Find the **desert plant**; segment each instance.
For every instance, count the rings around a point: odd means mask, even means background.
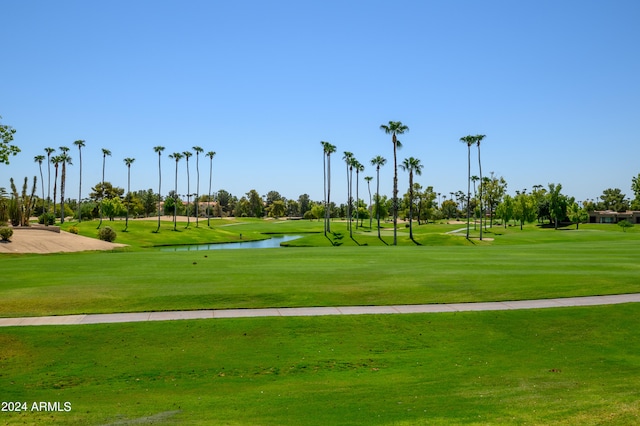
[[[13,234],[13,229],[8,227],[0,227],[0,239],[3,241],[10,241],[10,239]]]
[[[115,241],[117,234],[111,227],[107,226],[103,228],[101,228],[98,232],[98,237],[99,239],[104,241],[111,242]]]

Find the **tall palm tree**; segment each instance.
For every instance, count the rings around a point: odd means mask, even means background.
[[[189,163],[189,159],[193,154],[189,151],[185,151],[181,154],[183,154],[185,159],[186,159],[187,181],[187,223],[186,227],[187,229],[190,225],[190,214],[189,210],[190,202],[190,182]]]
[[[403,146],[397,138],[397,134],[402,134],[409,131],[409,126],[403,125],[401,121],[389,121],[388,125],[381,125],[379,129],[383,130],[386,134],[391,134],[392,138],[394,158],[394,170],[393,193],[393,212],[394,234],[394,245],[397,245],[397,227],[398,205],[398,190],[397,186],[398,182],[397,171],[397,149]]]
[[[369,211],[370,221],[370,225],[369,229],[371,229],[372,225],[372,200],[370,184],[371,180],[373,180],[373,177],[369,176],[367,176],[364,178],[367,183],[369,195]]]
[[[71,158],[68,154],[69,148],[65,146],[59,147],[62,152],[61,156],[60,154],[62,167],[61,174],[61,183],[60,187],[61,199],[61,223],[64,223],[64,198],[65,194],[66,174],[66,164],[71,164]]]
[[[383,156],[378,155],[371,160],[372,165],[376,166],[377,181],[376,200],[377,222],[378,238],[381,238],[380,225],[380,207],[379,203],[380,199],[379,192],[379,181],[380,183],[379,176],[380,168],[385,165],[387,160]]]
[[[78,222],[81,223],[81,203],[82,197],[81,199],[82,177],[82,149],[85,145],[85,140],[77,140],[73,143],[78,147],[79,153],[79,184],[78,209]]]
[[[176,152],[177,153],[170,154],[168,158],[174,159],[176,164],[175,169],[175,178],[174,201],[174,216],[173,214],[174,231],[178,230],[177,229],[177,212],[178,192],[177,188],[178,178],[178,164],[179,160],[183,158],[183,154]]]
[[[44,200],[45,202],[44,193],[44,185],[42,168],[42,164],[46,157],[43,155],[37,155],[35,156],[34,157],[34,162],[37,162],[39,165],[39,169],[41,178],[42,196],[42,200],[43,214],[44,212]],[[46,218],[45,221],[46,223]]]
[[[327,234],[327,178],[326,161],[327,157],[326,150],[326,145],[330,143],[324,141],[319,141],[323,147],[323,191],[324,215],[325,215],[324,220],[324,225],[323,227],[325,238]]]
[[[471,135],[460,137],[460,141],[466,144],[468,148],[468,177],[467,206],[467,219],[466,238],[469,239],[470,225],[470,191],[471,177],[470,152],[471,146],[475,144],[475,137]]]
[[[330,228],[331,206],[330,201],[331,181],[330,158],[332,153],[336,152],[336,146],[328,142],[320,142],[323,146],[323,153],[326,158],[326,172],[325,179],[326,183],[325,212],[325,235],[331,232]]]
[[[202,148],[198,146],[194,146],[191,148],[195,151],[196,155],[196,163],[197,179],[196,198],[195,205],[196,227],[198,227],[199,223],[199,183],[200,179],[199,168],[199,154],[205,151]]]
[[[134,158],[130,158],[128,157],[123,160],[127,167],[128,174],[127,181],[128,182],[127,189],[127,195],[128,199],[127,204],[126,214],[125,231],[128,229],[128,222],[130,205],[131,201],[130,182],[130,171],[131,165],[135,160]]]
[[[344,151],[343,155],[343,159],[346,165],[347,181],[347,223],[350,230],[350,222],[351,212],[350,214],[351,198],[349,172],[351,164],[353,157],[353,153],[346,151]]]
[[[44,149],[47,154],[48,175],[47,196],[47,213],[49,212],[50,206],[50,200],[51,202],[50,193],[51,186],[50,183],[50,166],[52,162],[51,159],[51,155],[55,150],[54,148],[48,147]],[[45,222],[48,227],[48,222],[46,219]]]
[[[478,134],[474,137],[477,145],[478,150],[478,154],[479,174],[480,182],[483,182],[481,163],[480,152],[480,147],[481,141],[487,136]],[[480,240],[484,239],[483,238],[483,230],[484,210],[482,200],[482,194],[483,190],[482,186],[479,197],[480,213]]]
[[[111,156],[111,151],[107,149],[103,148],[102,149],[103,156],[102,175],[102,196],[100,200],[99,211],[100,209],[100,220],[97,228],[99,229],[101,226],[103,219],[102,202],[104,198],[105,194],[104,181],[105,183],[105,170],[106,158],[107,156]]]
[[[159,184],[158,197],[158,222],[157,226],[156,233],[159,232],[160,228],[161,218],[161,185],[161,155],[165,148],[166,147],[160,146],[155,146],[153,149],[158,155]]]
[[[403,161],[400,167],[405,171],[409,171],[409,221],[410,239],[413,240],[412,224],[413,202],[414,195],[413,178],[414,173],[417,175],[421,175],[423,166],[420,161],[420,160],[413,157],[409,157]]]
[[[53,197],[53,212],[54,218],[56,215],[56,206],[57,186],[57,182],[59,167],[60,164],[63,160],[62,156],[58,155],[57,156],[53,156],[50,161],[54,164],[55,174],[54,178]]]
[[[210,215],[211,217],[210,210],[211,191],[212,185],[212,165],[213,159],[216,154],[216,152],[212,151],[210,151],[206,153],[206,155],[210,160],[209,186],[207,202],[207,226],[210,226]]]

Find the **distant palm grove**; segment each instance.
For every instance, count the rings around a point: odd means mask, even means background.
[[[479,230],[481,240],[482,230],[495,225],[523,225],[530,222],[548,223],[556,227],[563,223],[579,224],[588,220],[590,212],[640,210],[640,174],[631,178],[631,189],[634,196],[631,200],[618,188],[606,188],[598,199],[579,200],[562,193],[562,183],[536,184],[507,193],[507,179],[492,172],[487,175],[482,174],[481,147],[486,135],[469,135],[458,138],[462,148],[459,154],[467,156],[467,170],[459,170],[467,177],[467,187],[454,192],[440,192],[432,186],[424,186],[416,181],[422,174],[423,166],[420,160],[413,157],[398,159],[398,151],[402,146],[398,137],[410,131],[409,127],[396,120],[379,126],[390,142],[381,154],[369,159],[358,159],[355,154],[347,150],[340,153],[335,145],[326,141],[320,141],[318,155],[322,154],[323,170],[323,200],[311,200],[307,193],[288,199],[275,190],[262,195],[253,188],[239,197],[223,189],[213,191],[215,151],[206,151],[197,145],[180,152],[165,153],[164,146],[151,147],[158,158],[157,188],[130,190],[130,175],[137,159],[128,157],[120,160],[125,165],[117,173],[126,173],[127,188],[114,187],[108,180],[113,171],[110,149],[102,148],[102,173],[100,182],[91,182],[89,198],[82,198],[82,152],[87,143],[83,139],[72,142],[77,154],[77,162],[72,164],[72,151],[68,146],[46,147],[32,158],[37,166],[32,180],[26,177],[17,182],[11,177],[8,187],[0,187],[0,225],[9,222],[14,226],[28,226],[30,217],[37,216],[41,224],[50,225],[70,219],[78,221],[96,220],[98,229],[106,221],[123,218],[127,227],[131,217],[157,217],[159,231],[161,216],[172,216],[175,229],[177,216],[187,216],[187,226],[209,226],[211,217],[284,217],[324,221],[324,233],[331,233],[336,221],[345,222],[350,233],[359,228],[376,229],[380,237],[381,222],[393,222],[394,245],[397,241],[398,220],[402,220],[412,239],[414,224],[423,225],[431,221],[455,219],[466,222],[467,238],[471,229]],[[15,130],[10,126],[0,124],[0,163],[9,163],[10,157],[18,154],[21,149],[12,143]],[[380,194],[380,169],[384,167],[393,167],[393,191],[391,195]],[[70,191],[65,184],[72,165],[79,178],[79,187]],[[348,198],[341,200],[332,199],[331,191],[336,185],[346,185]],[[163,154],[174,161],[172,170],[161,170]],[[187,184],[187,194],[177,194],[178,181]],[[405,173],[400,180],[397,169]]]

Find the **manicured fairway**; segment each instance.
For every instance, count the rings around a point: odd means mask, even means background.
[[[458,247],[343,247],[297,248],[165,253],[154,251],[17,256],[0,258],[3,271],[0,316],[25,316],[58,314],[266,307],[373,305],[510,300],[640,292],[640,265],[637,261],[637,240],[610,241],[602,240],[596,244],[591,241],[585,243],[521,244],[514,246]]]
[[[71,412],[37,413],[0,413],[2,424],[200,424],[261,425],[468,424],[637,424],[639,412],[638,391],[640,384],[640,305],[626,305],[529,311],[341,317],[233,319],[83,326],[10,328],[0,330],[0,351],[2,400],[20,401],[58,401],[71,403]]]

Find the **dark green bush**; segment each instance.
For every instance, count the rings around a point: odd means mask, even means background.
[[[98,235],[99,239],[104,241],[111,242],[115,241],[117,234],[111,227],[107,226],[103,228],[102,228],[98,231]]]
[[[41,224],[54,225],[55,223],[55,216],[51,213],[44,213],[38,217],[38,223]]]
[[[8,227],[0,227],[0,239],[3,241],[10,241],[10,238],[13,234],[13,229]]]

